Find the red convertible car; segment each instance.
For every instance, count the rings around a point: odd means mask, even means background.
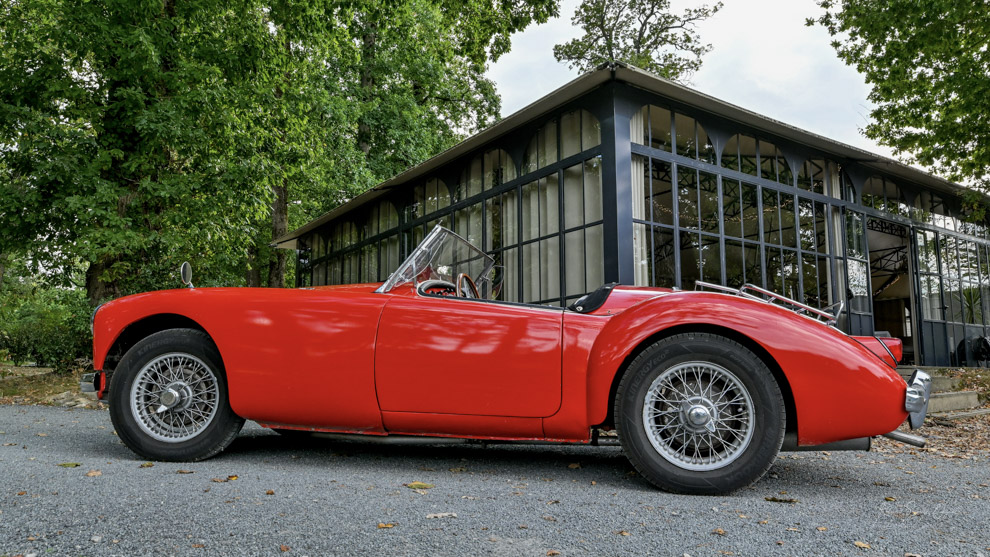
[[[931,378],[919,371],[906,383],[895,369],[902,347],[897,339],[847,336],[833,326],[835,316],[749,285],[738,290],[712,285],[698,291],[606,285],[565,308],[492,301],[492,259],[449,230],[437,226],[384,283],[294,289],[190,288],[133,295],[103,304],[94,314],[94,372],[81,385],[109,402],[111,417],[120,439],[137,454],[152,460],[200,460],[219,454],[236,437],[246,419],[283,432],[304,431],[381,436],[427,436],[490,440],[591,443],[599,428],[615,429],[626,455],[643,477],[666,491],[701,494],[722,493],[746,486],[762,476],[782,449],[869,449],[870,437],[887,434],[912,444],[924,444],[921,437],[893,431],[908,418],[913,428],[921,425],[927,410]]]

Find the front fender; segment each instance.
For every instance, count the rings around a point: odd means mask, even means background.
[[[589,423],[601,423],[606,417],[610,400],[609,394],[613,380],[637,349],[650,339],[674,328],[680,331],[710,327],[729,329],[759,345],[771,356],[785,376],[793,396],[797,414],[799,445],[816,445],[844,439],[877,435],[892,431],[908,416],[903,404],[906,384],[896,371],[879,360],[876,355],[838,330],[774,305],[740,297],[708,292],[675,292],[647,300],[611,318],[596,339],[589,364],[588,385]]]

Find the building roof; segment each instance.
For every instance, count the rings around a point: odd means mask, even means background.
[[[967,188],[895,160],[812,133],[734,105],[674,82],[622,63],[613,63],[584,74],[509,116],[441,153],[383,182],[323,215],[275,240],[273,244],[278,248],[295,249],[297,239],[318,227],[355,208],[383,195],[393,189],[431,172],[445,164],[486,145],[504,134],[561,106],[609,82],[620,82],[666,97],[711,113],[728,120],[737,122],[758,131],[762,131],[834,156],[854,161],[867,167],[882,171],[894,177],[911,181],[939,192],[960,195]]]

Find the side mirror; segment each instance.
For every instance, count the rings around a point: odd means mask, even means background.
[[[180,269],[180,277],[183,284],[190,288],[194,288],[191,281],[192,275],[192,271],[191,266],[187,260],[181,264]]]

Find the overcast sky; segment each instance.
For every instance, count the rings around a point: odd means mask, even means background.
[[[703,65],[688,85],[709,95],[808,131],[882,155],[891,156],[891,151],[864,137],[860,131],[868,123],[871,106],[866,99],[869,90],[856,70],[842,63],[830,45],[831,38],[821,26],[805,27],[806,17],[817,17],[821,12],[813,0],[724,0],[725,7],[709,20],[698,26],[702,40],[713,45],[712,51],[703,58]],[[532,27],[514,36],[512,50],[491,67],[489,75],[496,83],[502,98],[502,114],[506,117],[580,75],[552,57],[553,46],[580,35],[582,31],[569,22],[580,0],[562,0],[560,17],[545,24]],[[674,7],[692,3],[674,0]]]

